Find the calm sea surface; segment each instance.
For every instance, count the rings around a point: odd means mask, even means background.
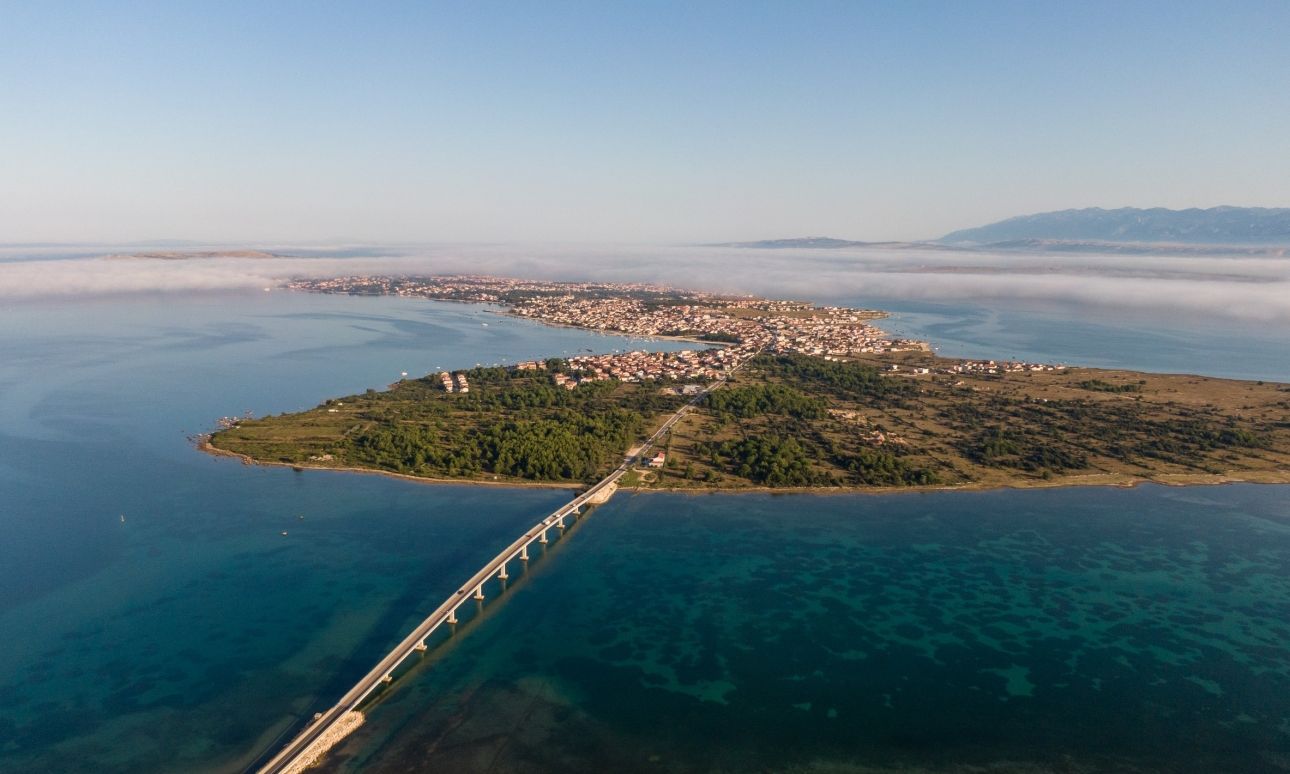
[[[981,765],[1001,770],[1288,771],[1290,763],[1290,487],[1229,486],[829,497],[622,495],[581,523],[494,604],[387,694],[330,764],[336,770],[403,771],[433,762],[439,771],[856,771]],[[255,468],[195,453],[185,438],[224,414],[282,412],[434,369],[627,346],[623,340],[503,319],[479,307],[405,300],[270,293],[150,296],[116,300],[10,304],[0,314],[0,771],[240,771],[298,721],[329,703],[430,609],[521,529],[568,497],[560,491],[430,486],[366,476]],[[1092,322],[1040,312],[908,305],[892,326],[935,339],[947,351],[1290,380],[1290,333],[1222,337],[1202,324]]]
[[[887,330],[934,343],[939,354],[951,357],[1013,359],[1169,373],[1194,373],[1240,379],[1290,381],[1290,325],[1256,323],[1181,313],[1170,316],[1153,316],[1127,309],[1084,309],[1053,304],[1029,304],[1013,301],[987,305],[922,302],[881,298],[845,298],[841,303],[887,310],[892,316],[879,324]]]
[[[1290,766],[1290,525],[1285,490],[1243,486],[1217,489],[913,494],[887,497],[637,495],[590,515],[559,556],[535,569],[497,611],[391,694],[330,766],[340,771],[819,771],[949,770],[994,771],[1278,771]]]

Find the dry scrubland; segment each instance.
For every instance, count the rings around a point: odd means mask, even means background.
[[[838,363],[797,356],[759,359],[729,392],[761,398],[749,411],[737,405],[714,411],[720,401],[680,423],[671,437],[668,468],[650,486],[787,487],[839,486],[865,489],[898,486],[992,487],[1130,483],[1149,480],[1172,484],[1229,480],[1290,481],[1290,385],[1083,368],[1000,374],[935,374],[956,362],[921,353],[902,353]],[[755,447],[765,448],[771,459],[799,458],[801,474],[784,476],[757,463],[768,456]],[[807,398],[803,407],[779,406],[762,396],[782,389]],[[783,446],[801,446],[805,452],[781,452]],[[928,368],[934,373],[914,374],[914,368]],[[875,381],[854,378],[868,373]]]
[[[956,362],[910,351],[840,362],[804,355],[759,356],[681,422],[661,444],[669,459],[662,470],[639,469],[623,480],[625,486],[695,489],[862,489],[1033,486],[1158,482],[1290,481],[1290,385],[1082,368],[1002,374],[935,374]],[[446,394],[433,378],[402,381],[387,390],[333,400],[305,412],[245,421],[211,436],[209,447],[265,463],[372,470],[427,478],[486,482],[575,484],[593,481],[618,464],[625,452],[685,402],[669,384],[602,382],[567,390],[553,386],[551,371],[517,372],[497,368],[470,370],[470,394]]]

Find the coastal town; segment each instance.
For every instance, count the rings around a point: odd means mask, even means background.
[[[296,291],[408,297],[490,304],[492,310],[472,310],[472,320],[489,313],[615,334],[619,345],[632,338],[694,342],[678,351],[567,352],[562,356],[409,377],[406,372],[386,390],[328,400],[313,409],[274,417],[229,419],[209,438],[204,448],[277,464],[369,469],[432,479],[554,483],[589,482],[628,459],[628,486],[691,488],[852,488],[1046,485],[1063,480],[1119,482],[1159,476],[1221,475],[1229,471],[1272,479],[1281,476],[1285,399],[1280,387],[1006,360],[943,358],[922,342],[890,335],[874,324],[881,314],[864,309],[670,289],[647,284],[565,283],[476,276],[356,277],[291,282]],[[658,448],[641,454],[640,439],[666,431]]]
[[[551,369],[553,382],[568,390],[581,384],[612,379],[625,382],[672,380],[705,382],[721,378],[760,353],[812,355],[831,360],[895,352],[926,352],[930,348],[923,342],[890,336],[871,322],[882,316],[880,312],[791,301],[673,289],[653,284],[537,281],[479,275],[454,275],[425,277],[360,276],[292,281],[290,288],[312,292],[399,296],[500,305],[511,315],[546,323],[641,337],[675,337],[702,343],[705,347],[668,353],[641,351],[573,356]],[[1050,364],[967,360],[937,370],[949,373],[995,373],[1050,370],[1061,367]],[[465,372],[438,375],[446,392],[469,392]],[[512,367],[521,370],[548,370],[547,361],[528,361]],[[914,368],[905,373],[929,373],[931,368]]]

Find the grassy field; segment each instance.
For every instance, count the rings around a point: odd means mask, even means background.
[[[1227,480],[1290,481],[1290,385],[1091,369],[994,374],[935,374],[957,362],[924,353],[903,353],[841,363],[805,356],[761,356],[678,425],[659,445],[668,453],[665,469],[631,473],[624,486],[683,489],[985,487],[1120,483],[1148,480],[1176,483]],[[328,401],[309,411],[247,421],[211,436],[211,446],[258,461],[316,467],[359,468],[437,479],[513,482],[587,483],[606,473],[684,401],[664,385],[602,382],[567,390],[555,387],[548,372],[469,371],[470,394],[445,393],[436,379],[406,380],[392,389]]]

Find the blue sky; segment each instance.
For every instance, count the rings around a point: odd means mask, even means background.
[[[519,3],[11,3],[0,3],[0,242],[190,239],[238,241],[520,241],[685,242],[821,234],[861,239],[919,239],[1016,214],[1079,206],[1290,206],[1290,3],[811,3]]]

